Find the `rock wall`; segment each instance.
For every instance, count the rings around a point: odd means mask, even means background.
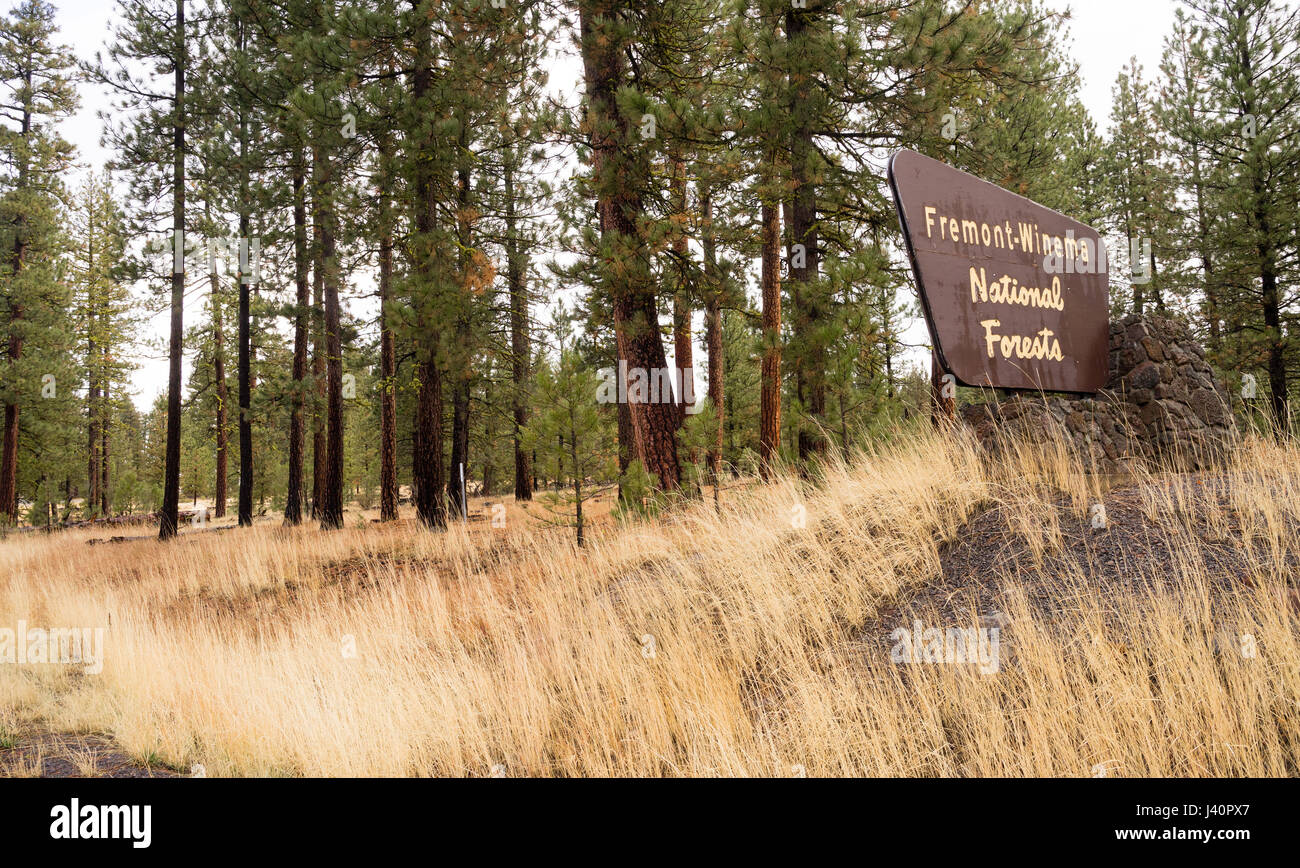
[[[963,406],[959,411],[960,419],[973,430],[983,446],[996,455],[1010,439],[1047,442],[1064,440],[1085,465],[1106,473],[1127,473],[1137,461],[1167,460],[1187,469],[1203,469],[1236,436],[1228,392],[1217,379],[1203,352],[1185,325],[1165,317],[1132,315],[1110,325],[1110,377],[1102,392],[1087,398],[1023,393],[1003,401]]]

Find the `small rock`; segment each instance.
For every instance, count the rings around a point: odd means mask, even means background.
[[[1090,521],[1091,527],[1095,530],[1105,530],[1108,526],[1108,519],[1105,505],[1101,503],[1095,503],[1090,509]]]
[[[1153,389],[1161,380],[1160,370],[1156,365],[1150,362],[1145,362],[1140,365],[1129,374],[1129,388],[1135,390]]]

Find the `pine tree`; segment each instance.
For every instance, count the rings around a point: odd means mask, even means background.
[[[1136,249],[1144,261],[1130,263],[1133,274],[1131,282],[1131,311],[1143,314],[1148,297],[1162,313],[1166,308],[1162,263],[1169,246],[1165,229],[1172,204],[1170,200],[1171,180],[1167,170],[1163,144],[1158,134],[1150,87],[1143,77],[1143,71],[1134,58],[1119,75],[1115,84],[1109,151],[1111,162],[1104,177],[1109,178],[1114,206],[1113,221],[1129,249]]]
[[[1225,217],[1222,231],[1217,234],[1214,256],[1224,270],[1245,276],[1231,302],[1225,302],[1234,337],[1243,343],[1243,366],[1249,366],[1256,352],[1268,372],[1270,408],[1279,433],[1286,429],[1289,416],[1288,340],[1282,321],[1296,300],[1283,291],[1288,279],[1296,274],[1300,252],[1296,232],[1300,199],[1295,180],[1300,169],[1300,55],[1296,34],[1300,32],[1300,10],[1263,0],[1206,0],[1187,3],[1196,13],[1197,41],[1193,47],[1197,62],[1205,74],[1207,104],[1214,116],[1204,126],[1205,145],[1217,168],[1214,174],[1214,208]]]
[[[70,278],[77,296],[78,337],[85,349],[84,378],[86,384],[87,456],[87,513],[105,516],[113,514],[113,432],[121,412],[131,404],[124,394],[131,365],[126,356],[138,327],[129,290],[121,275],[126,245],[125,218],[115,200],[111,183],[102,176],[91,175],[78,190],[69,225],[72,250]]]
[[[168,251],[164,258],[170,275],[170,304],[169,369],[163,487],[159,539],[166,541],[177,535],[180,486],[184,290],[186,282],[186,174],[187,140],[186,77],[190,55],[185,0],[119,0],[122,23],[116,31],[106,59],[98,54],[90,70],[99,81],[111,87],[118,96],[117,111],[129,114],[124,124],[109,127],[105,136],[118,152],[117,165],[131,173],[137,202],[158,202],[170,195],[171,234],[165,244],[151,249]],[[162,214],[146,213],[139,218],[149,230]],[[163,139],[156,131],[167,127],[171,134]],[[143,78],[135,71],[143,67],[146,71]]]
[[[18,450],[21,408],[39,395],[48,395],[52,375],[57,392],[57,376],[23,351],[29,343],[52,345],[53,332],[61,329],[62,287],[56,283],[55,262],[61,251],[57,201],[63,175],[70,163],[73,148],[55,131],[55,124],[74,110],[76,103],[71,76],[75,64],[68,50],[55,44],[54,6],[42,0],[26,0],[0,21],[0,86],[4,91],[4,124],[0,125],[0,163],[3,167],[5,192],[0,200],[0,225],[5,230],[5,254],[0,261],[0,315],[8,345],[0,386],[4,407],[3,429],[0,433],[0,521],[17,522]]]
[[[586,98],[584,126],[590,150],[589,195],[595,200],[599,221],[596,291],[609,299],[619,360],[631,371],[667,372],[666,356],[659,332],[659,314],[650,255],[658,238],[670,235],[664,228],[646,220],[648,201],[654,190],[651,154],[655,136],[641,133],[656,125],[644,88],[627,58],[640,50],[653,63],[663,60],[653,52],[665,43],[654,38],[659,32],[673,32],[671,22],[683,22],[682,7],[675,3],[622,6],[600,0],[582,0],[577,4]],[[678,489],[681,475],[676,436],[684,417],[681,403],[648,400],[629,387],[626,429],[634,446],[633,453],[663,491]]]
[[[559,360],[555,366],[545,365],[538,371],[537,390],[539,409],[526,430],[525,443],[548,451],[555,444],[554,458],[557,493],[550,498],[552,509],[560,511],[572,506],[577,545],[584,545],[586,538],[586,521],[583,508],[592,493],[585,486],[588,480],[606,478],[612,474],[614,462],[614,434],[593,398],[601,383],[595,372],[584,366],[577,352],[562,345]],[[559,492],[560,482],[567,478],[573,493],[566,497]]]
[[[1175,244],[1172,262],[1195,263],[1199,274],[1182,272],[1179,277],[1184,295],[1200,297],[1200,318],[1205,324],[1210,352],[1222,363],[1222,283],[1210,240],[1221,231],[1220,216],[1211,208],[1211,183],[1215,164],[1206,143],[1205,126],[1209,118],[1208,93],[1201,64],[1203,36],[1198,35],[1183,9],[1178,8],[1172,33],[1166,38],[1161,67],[1163,78],[1158,113],[1160,127],[1166,131],[1170,151],[1184,195],[1172,197],[1173,220],[1179,228],[1170,235]]]

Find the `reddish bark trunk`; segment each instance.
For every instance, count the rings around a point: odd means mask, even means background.
[[[612,25],[619,16],[619,5],[608,0],[585,0],[579,3],[582,54],[588,101],[588,125],[591,131],[592,174],[596,181],[597,206],[609,273],[609,285],[619,359],[626,360],[628,369],[639,369],[651,377],[667,370],[665,351],[659,333],[659,320],[653,280],[643,264],[645,249],[636,223],[644,212],[643,189],[649,176],[648,152],[636,126],[618,110],[616,94],[627,83],[626,54],[630,46],[621,27]],[[649,395],[640,400],[628,390],[633,435],[645,467],[663,490],[675,490],[681,485],[676,436],[683,419],[682,405],[671,402],[652,403]]]

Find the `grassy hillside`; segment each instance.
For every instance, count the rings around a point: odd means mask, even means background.
[[[1296,585],[1300,555],[1300,448],[1246,440],[1218,472],[1189,475],[1156,472],[1109,486],[1060,454],[1025,448],[1010,466],[988,467],[969,442],[922,433],[828,470],[815,486],[791,479],[731,496],[718,515],[707,501],[636,526],[603,525],[584,550],[561,531],[540,531],[512,518],[506,530],[456,528],[436,536],[407,526],[288,531],[271,524],[244,531],[188,533],[169,546],[146,540],[91,546],[92,531],[12,536],[0,545],[0,626],[107,626],[102,673],[53,664],[0,665],[0,767],[11,773],[50,773],[49,762],[72,750],[69,774],[203,766],[209,775],[1096,776],[1296,775],[1300,727]],[[898,633],[981,627],[999,643],[994,667],[972,662],[896,662]],[[1094,504],[1106,505],[1107,528],[1093,529]]]

